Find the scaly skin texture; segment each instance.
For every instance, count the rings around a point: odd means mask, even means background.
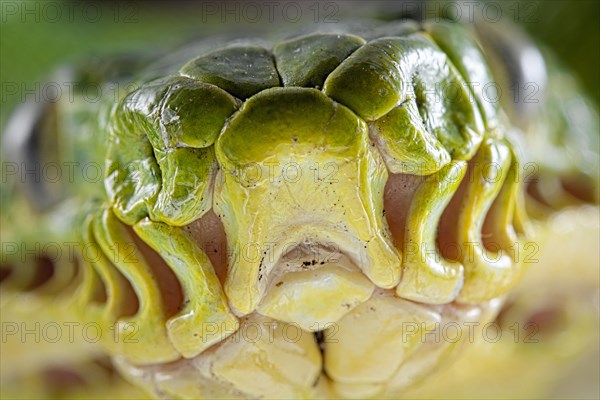
[[[489,329],[487,341],[485,334],[474,335],[472,344],[451,368],[439,370],[430,376],[428,385],[415,386],[403,394],[402,398],[443,399],[495,397],[502,398],[563,398],[572,396],[593,397],[598,389],[598,382],[592,378],[598,373],[599,318],[597,306],[600,281],[597,267],[600,262],[597,246],[600,236],[598,207],[587,206],[569,208],[552,214],[547,223],[538,221],[533,224],[536,236],[537,251],[528,251],[533,261],[520,282],[509,295],[494,327]]]
[[[526,216],[522,158],[524,149],[516,126],[498,104],[487,100],[480,87],[495,80],[469,29],[443,22],[389,24],[359,36],[346,32],[302,36],[268,46],[236,43],[192,56],[175,66],[173,74],[149,80],[102,110],[87,110],[88,121],[71,124],[89,132],[87,142],[65,127],[66,140],[73,140],[77,156],[104,160],[104,185],[78,182],[62,192],[62,199],[32,220],[37,229],[21,230],[3,223],[3,234],[16,241],[79,243],[72,257],[59,258],[50,277],[40,278],[44,253],[21,267],[18,250],[2,260],[11,274],[3,281],[3,307],[11,307],[26,292],[58,294],[55,306],[102,331],[100,341],[123,375],[155,396],[191,398],[287,398],[396,396],[425,379],[463,343],[436,339],[448,324],[481,325],[493,320],[522,271],[520,252],[530,230]],[[527,196],[528,205],[535,215],[567,198],[575,205],[588,201],[589,179],[570,191],[568,186]],[[539,170],[543,180],[588,176],[593,168],[571,164],[559,171]],[[16,199],[11,205],[15,213],[26,213]],[[586,133],[590,126],[565,125]],[[543,126],[545,118],[534,118],[534,126]],[[66,112],[68,123],[78,114]]]

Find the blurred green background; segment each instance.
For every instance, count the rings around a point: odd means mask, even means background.
[[[4,126],[9,114],[25,93],[43,85],[44,81],[57,66],[89,57],[148,49],[169,48],[188,39],[209,36],[219,32],[269,30],[275,24],[292,26],[342,22],[352,17],[378,15],[388,18],[417,11],[426,17],[449,7],[447,2],[393,1],[374,1],[369,3],[356,1],[281,1],[269,2],[252,2],[252,7],[241,1],[175,2],[143,1],[102,2],[96,1],[16,1],[2,0],[0,11],[0,78],[2,90],[0,126]],[[537,41],[554,50],[564,64],[570,67],[596,102],[600,102],[600,45],[600,2],[596,0],[558,0],[550,1],[509,0],[505,1],[486,1],[472,8],[477,16],[486,13],[489,18],[494,18],[500,8],[504,18],[512,20],[525,28]],[[257,18],[257,10],[262,14]]]
[[[137,50],[167,48],[190,38],[207,36],[215,33],[239,30],[268,30],[275,22],[270,21],[268,2],[253,2],[256,7],[248,7],[241,1],[216,2],[194,2],[124,1],[120,2],[76,1],[18,1],[2,0],[0,11],[0,76],[2,87],[2,103],[0,119],[2,127],[9,113],[22,96],[13,92],[16,83],[19,93],[35,88],[36,82],[43,82],[56,66],[90,56]],[[573,70],[596,101],[600,100],[599,74],[600,68],[600,2],[593,0],[509,1],[481,2],[472,8],[477,16],[485,13],[491,18],[495,18],[497,8],[501,7],[503,17],[516,21],[534,36],[536,40],[554,50],[567,66]],[[417,1],[374,1],[367,4],[356,1],[323,1],[319,3],[310,1],[300,2],[272,2],[272,21],[279,21],[280,25],[314,24],[315,21],[329,23],[342,22],[354,16],[381,14],[387,18],[416,10],[428,16],[449,6],[442,2],[424,4]],[[299,8],[302,14],[298,20],[296,16]],[[256,18],[258,8],[262,15]],[[286,3],[293,3],[286,8]]]

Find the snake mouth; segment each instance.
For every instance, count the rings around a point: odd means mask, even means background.
[[[461,326],[465,337],[469,324],[486,322],[494,318],[500,303],[496,300],[471,306],[450,302],[443,304],[431,304],[400,298],[394,290],[378,287],[369,279],[360,266],[360,252],[353,253],[313,236],[302,236],[276,258],[262,280],[265,286],[264,294],[253,312],[237,316],[239,323],[235,328],[227,330],[210,324],[203,325],[206,340],[211,342],[202,352],[191,357],[182,357],[174,361],[142,365],[120,355],[114,360],[123,374],[140,386],[149,388],[160,397],[213,398],[217,397],[238,398],[270,397],[287,398],[311,397],[318,393],[328,396],[375,396],[386,392],[402,390],[417,382],[435,366],[439,366],[460,343],[443,337],[449,326]],[[185,229],[209,256],[222,285],[228,281],[228,272],[226,235],[217,215],[211,212]],[[415,179],[413,184],[399,177],[391,177],[386,199],[399,203],[398,190],[413,191],[423,179]],[[403,217],[397,213],[405,207],[390,207],[386,217],[393,222]]]
[[[493,319],[501,303],[498,299],[481,306],[462,306],[457,304],[433,305],[415,303],[396,297],[392,291],[376,289],[367,300],[353,309],[335,323],[330,324],[317,331],[305,330],[296,323],[288,323],[262,315],[258,312],[240,318],[239,329],[195,357],[179,359],[173,362],[139,366],[120,356],[114,358],[116,367],[131,381],[151,391],[160,398],[182,397],[189,398],[301,398],[319,395],[327,397],[371,397],[388,392],[403,390],[424,378],[434,366],[439,367],[462,342],[446,336],[447,327],[461,326],[466,329],[475,324],[483,324]]]
[[[316,236],[302,236],[277,257],[263,279],[265,290],[255,310],[243,315],[237,315],[238,325],[224,329],[216,323],[202,323],[203,339],[206,345],[202,352],[168,362],[143,364],[124,356],[115,356],[115,363],[124,375],[140,386],[150,388],[159,397],[214,398],[218,397],[237,398],[271,397],[282,398],[310,397],[318,393],[328,396],[353,396],[354,392],[366,396],[376,396],[384,392],[401,390],[417,382],[435,366],[439,365],[460,344],[453,340],[444,340],[443,333],[448,325],[477,322],[482,323],[493,318],[498,303],[486,303],[470,306],[449,302],[445,304],[430,304],[400,298],[393,289],[378,288],[366,275],[360,265],[360,252],[344,251],[345,247],[325,242],[322,232],[320,239]],[[223,286],[228,280],[227,245],[223,227],[216,213],[210,212],[184,229],[207,253]],[[390,186],[410,190],[418,184],[408,185],[406,180],[390,179]],[[399,206],[386,213],[389,220],[398,220]],[[388,199],[398,200],[397,193],[389,189]],[[143,254],[148,260],[153,249],[146,247]],[[196,326],[193,331],[178,332],[188,337],[200,328]]]
[[[304,330],[311,332],[322,330],[324,326],[333,324],[359,304],[367,300],[376,288],[359,267],[361,254],[342,250],[338,244],[321,240],[312,240],[306,235],[304,239],[278,247],[286,249],[276,257],[277,250],[271,248],[263,258],[271,260],[268,270],[257,280],[256,285],[264,285],[264,291],[255,311],[261,314],[283,322],[296,324]],[[223,225],[215,213],[211,211],[185,228],[208,255],[221,285],[225,285],[228,278],[228,257],[232,252],[228,250]],[[238,316],[245,315],[238,312]]]
[[[507,290],[516,271],[508,257],[498,257],[501,262],[489,263],[481,253],[482,235],[488,213],[499,198],[489,235],[510,240],[511,209],[502,205],[515,203],[516,181],[507,179],[507,173],[518,168],[509,143],[499,138],[471,138],[474,147],[453,161],[440,156],[443,163],[429,163],[424,175],[406,173],[402,163],[390,165],[393,149],[387,149],[386,158],[370,137],[371,113],[363,118],[316,89],[279,89],[266,89],[253,96],[224,126],[214,145],[218,171],[202,182],[204,204],[192,204],[189,219],[175,212],[179,203],[134,222],[132,230],[121,227],[115,206],[104,211],[95,226],[97,239],[109,250],[111,242],[127,240],[135,233],[166,261],[161,266],[135,242],[140,254],[134,267],[123,264],[120,268],[133,281],[140,300],[139,312],[131,319],[149,339],[137,346],[123,346],[112,353],[123,355],[123,372],[169,397],[309,398],[323,386],[334,395],[370,397],[403,389],[441,363],[458,342],[438,339],[446,323],[486,321],[486,309]],[[480,245],[473,257],[445,258],[437,239]],[[390,130],[407,111],[401,107],[378,124],[377,131]],[[504,174],[494,181],[485,180],[485,165],[496,164]],[[336,173],[334,179],[315,174],[315,165],[326,165]],[[293,165],[298,173],[291,179],[282,168],[263,170],[268,166]],[[167,291],[177,285],[166,285],[167,278],[180,283],[177,291]],[[325,255],[336,249],[333,260]],[[468,170],[475,179],[466,179]],[[152,352],[144,348],[151,342]]]
[[[318,244],[304,243],[295,247],[280,258],[269,274],[265,293],[257,308],[257,312],[263,315],[283,322],[296,324],[302,329],[309,332],[319,331],[336,322],[355,307],[368,299],[375,288],[347,254],[339,252],[334,247]]]
[[[139,311],[126,321],[140,325],[140,333],[156,335],[154,351],[162,357],[148,357],[145,342],[116,349],[123,374],[165,397],[260,397],[299,398],[312,397],[315,390],[326,395],[370,397],[399,391],[413,384],[447,358],[460,342],[440,339],[448,324],[459,324],[465,333],[469,327],[460,322],[481,323],[493,318],[498,292],[493,279],[507,280],[496,264],[484,264],[482,260],[445,259],[439,242],[480,241],[488,212],[494,213],[493,201],[502,187],[503,181],[480,188],[476,180],[461,180],[468,170],[477,175],[480,162],[504,155],[502,167],[509,167],[508,149],[487,141],[473,162],[455,162],[434,175],[425,177],[387,173],[374,152],[368,161],[382,172],[376,179],[363,179],[359,158],[350,158],[338,167],[355,180],[334,182],[330,185],[303,174],[305,180],[295,186],[277,181],[266,190],[254,187],[256,197],[237,183],[215,178],[215,207],[194,222],[179,228],[145,218],[130,228],[119,222],[110,209],[105,211],[96,226],[96,237],[106,243],[134,239],[138,271],[146,273],[134,288],[140,300]],[[464,288],[462,274],[467,267],[490,275],[469,275],[472,290],[466,298],[456,297]],[[240,196],[245,196],[255,210],[242,209]],[[274,199],[287,201],[280,207],[265,208]],[[245,249],[261,249],[257,254],[244,253]],[[224,190],[240,190],[234,195],[225,195]],[[132,272],[131,266],[123,265],[123,272]],[[419,245],[418,251],[412,251],[408,244]],[[512,196],[512,190],[506,190],[504,196]],[[152,290],[153,296],[139,294]]]

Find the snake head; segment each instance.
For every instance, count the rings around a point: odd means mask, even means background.
[[[108,327],[116,323],[122,333],[133,326],[140,329],[137,343],[110,343],[110,350],[125,374],[158,392],[178,396],[303,397],[317,394],[376,396],[395,393],[415,382],[454,350],[458,344],[431,339],[448,323],[482,323],[493,318],[503,297],[517,281],[522,265],[514,250],[527,235],[520,156],[509,133],[511,122],[499,104],[487,100],[481,86],[495,81],[486,58],[469,30],[456,24],[430,21],[423,23],[391,23],[357,36],[351,32],[319,33],[292,38],[271,45],[234,43],[205,51],[181,64],[176,73],[146,82],[119,101],[112,109],[108,129],[105,188],[108,201],[85,222],[86,239],[100,246],[104,255],[116,254],[120,244],[130,244],[130,257],[91,259],[80,306],[84,311],[96,288],[103,285],[111,300],[92,314]],[[258,336],[248,341],[249,328]]]

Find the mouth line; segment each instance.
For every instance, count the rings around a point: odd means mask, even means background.
[[[239,325],[229,330],[216,329],[213,338],[201,353],[187,355],[166,363],[144,364],[118,357],[116,361],[124,375],[140,381],[139,386],[151,387],[163,397],[180,397],[183,390],[186,397],[270,397],[257,390],[269,391],[279,387],[284,393],[273,393],[273,398],[307,397],[305,390],[319,390],[323,385],[334,388],[331,393],[346,392],[357,386],[368,386],[373,390],[379,386],[408,384],[407,379],[400,376],[412,373],[406,365],[416,364],[419,370],[436,364],[448,344],[403,341],[403,323],[418,324],[416,329],[422,330],[442,321],[453,322],[473,319],[467,310],[481,311],[484,305],[465,306],[452,301],[438,304],[406,298],[397,293],[396,286],[384,286],[379,281],[386,282],[384,264],[377,261],[395,262],[394,257],[372,258],[373,250],[367,250],[371,236],[346,231],[338,226],[316,223],[309,227],[294,225],[288,230],[273,232],[269,236],[286,239],[287,246],[281,241],[267,248],[271,254],[257,252],[253,258],[258,276],[248,272],[245,280],[228,280],[243,270],[230,268],[228,241],[218,215],[212,213],[189,227],[189,232],[209,255],[212,247],[217,248],[210,260],[228,285],[232,282],[240,284],[230,294],[239,295],[255,284],[259,294],[247,308],[238,313],[231,295],[226,296],[230,309],[237,317]],[[251,331],[257,326],[264,337],[279,332],[275,340],[254,341]],[[300,332],[300,342],[287,339],[285,333]],[[207,395],[203,388],[216,392]],[[340,336],[330,341],[332,333]],[[381,272],[373,275],[373,268]]]
[[[324,325],[335,323],[355,307],[368,300],[376,286],[369,280],[346,253],[318,243],[303,242],[281,256],[271,268],[265,284],[265,289],[254,311],[278,321],[296,324],[306,331],[312,332],[320,330]]]
[[[428,369],[427,365],[437,365],[455,347],[455,343],[445,341],[437,342],[429,337],[415,348],[398,352],[398,341],[387,342],[385,338],[391,331],[386,322],[381,327],[382,339],[368,335],[367,342],[345,343],[354,336],[353,330],[361,330],[365,325],[360,318],[368,313],[386,315],[390,304],[397,302],[400,313],[390,317],[395,330],[404,323],[414,323],[413,319],[401,317],[411,315],[440,324],[454,324],[467,321],[483,321],[490,310],[499,309],[499,303],[482,306],[468,306],[452,303],[437,305],[413,302],[399,298],[390,290],[377,289],[366,303],[362,304],[357,322],[342,321],[333,328],[311,332],[299,329],[301,336],[299,340],[286,323],[266,317],[256,312],[241,318],[239,330],[191,358],[181,358],[175,361],[141,366],[130,363],[123,357],[115,357],[115,366],[126,376],[164,398],[172,397],[184,390],[188,397],[206,397],[225,396],[229,398],[261,397],[247,390],[253,390],[256,371],[270,385],[285,391],[284,397],[300,397],[307,390],[350,390],[357,384],[374,390],[391,378],[398,386],[404,382],[401,376],[416,368],[418,374]],[[352,353],[354,348],[364,346],[367,352],[374,345],[381,347],[397,361],[381,380],[372,374],[356,379],[340,376],[334,358],[340,356],[340,345],[344,353]],[[250,364],[230,370],[233,361]],[[362,368],[360,364],[342,363],[350,369]],[[262,329],[260,339],[256,339],[257,326]],[[281,336],[287,329],[289,331],[285,340]],[[369,364],[369,356],[360,363]],[[377,364],[371,364],[376,369],[382,368]]]
[[[267,277],[266,284],[267,290],[279,284],[282,277],[289,273],[318,270],[326,264],[335,264],[349,271],[354,271],[361,272],[351,256],[335,247],[324,244],[306,241],[295,246],[284,254],[273,264]]]

